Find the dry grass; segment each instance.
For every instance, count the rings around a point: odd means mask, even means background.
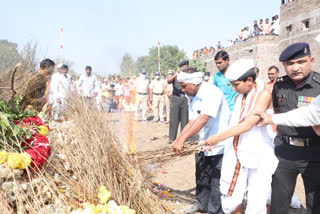
[[[96,202],[96,198],[97,190],[100,185],[105,185],[112,194],[118,204],[128,205],[139,213],[147,214],[150,213],[169,213],[157,196],[151,192],[149,183],[145,178],[146,173],[140,169],[139,165],[136,159],[130,155],[127,149],[128,142],[119,142],[118,138],[111,130],[111,125],[108,121],[108,114],[99,112],[91,108],[82,100],[76,99],[71,102],[69,117],[75,124],[67,132],[70,134],[65,144],[58,144],[62,147],[56,149],[64,153],[66,163],[70,164],[69,168],[63,173],[66,178],[66,183],[81,200]],[[74,180],[75,176],[77,181]]]
[[[52,148],[52,153],[45,167],[38,172],[32,174],[28,171],[24,172],[26,177],[25,181],[30,181],[32,191],[27,194],[22,190],[21,180],[14,182],[16,183],[14,194],[19,196],[16,201],[7,208],[20,213],[36,213],[43,212],[42,208],[48,204],[52,204],[59,200],[63,204],[75,209],[79,207],[81,202],[89,202],[94,204],[98,204],[97,195],[99,186],[104,185],[112,194],[112,199],[116,201],[119,205],[126,205],[133,209],[138,213],[147,214],[162,214],[170,212],[160,199],[150,190],[151,184],[149,174],[139,167],[136,157],[129,154],[128,147],[128,142],[120,142],[116,134],[112,131],[110,122],[109,115],[90,108],[84,101],[77,98],[72,100],[69,114],[70,126],[55,126],[55,130],[51,132],[50,137]],[[0,206],[6,205],[5,200],[0,200]],[[60,193],[62,188],[65,193]]]
[[[181,158],[189,155],[196,152],[198,148],[203,145],[198,145],[198,141],[194,141],[196,142],[187,143],[185,144],[183,149],[181,153],[177,155],[177,153],[172,151],[171,147],[167,147],[164,149],[162,148],[154,151],[150,151],[137,153],[138,160],[141,165],[153,164],[155,163],[161,166],[162,165],[166,163],[175,159],[179,159]]]
[[[36,65],[38,64],[38,60],[36,56],[37,49],[37,45],[38,44],[29,42],[25,46],[20,53],[21,57],[12,60],[13,64],[1,71],[0,83],[0,87],[10,87],[11,85],[11,78],[13,70],[15,66],[18,62],[22,64],[21,65],[17,71],[15,75],[14,82],[14,89],[18,92],[22,94],[25,90],[27,80],[29,80],[32,75],[35,71]],[[0,97],[1,99],[5,99],[7,100],[11,98],[12,92],[9,90],[3,90],[1,95]]]

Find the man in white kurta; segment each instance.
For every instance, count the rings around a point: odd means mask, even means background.
[[[271,100],[271,95],[268,91],[263,91],[263,85],[260,85],[255,82],[256,75],[254,69],[255,64],[252,59],[242,59],[233,63],[230,67],[226,76],[232,84],[235,91],[239,93],[235,103],[229,126],[231,128],[210,137],[206,140],[208,145],[216,145],[217,143],[225,140],[225,148],[221,172],[220,185],[223,212],[227,213],[241,213],[241,206],[245,193],[248,192],[247,199],[247,205],[245,213],[249,214],[266,213],[266,206],[268,197],[271,187],[272,176],[275,171],[278,164],[278,160],[274,153],[274,146],[272,142],[272,137],[269,137],[266,129],[259,128],[255,125],[259,122],[260,117],[252,114],[253,109],[265,111],[270,104]]]
[[[52,109],[54,102],[54,97],[57,92],[56,92],[58,80],[61,74],[61,70],[62,64],[58,64],[56,67],[57,70],[51,77],[49,88],[48,101],[48,108],[51,108],[51,113],[50,111],[51,116],[54,115],[54,110],[52,110]]]
[[[91,66],[86,66],[85,71],[86,73],[81,75],[78,81],[78,83],[77,87],[81,96],[90,101],[97,95],[96,89],[97,85],[97,81],[96,76],[91,73],[92,71],[92,70]]]
[[[66,109],[66,100],[71,93],[71,84],[72,82],[70,77],[68,73],[68,69],[69,69],[67,65],[63,65],[61,68],[61,73],[58,77],[56,81],[56,86],[54,90],[55,92],[53,98],[54,102],[53,103],[53,113],[54,111],[53,117],[56,121],[60,116],[65,113]]]

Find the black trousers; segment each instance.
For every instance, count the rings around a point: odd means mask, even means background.
[[[208,156],[204,156],[202,152],[195,154],[196,166],[196,199],[200,205],[200,209],[205,212],[209,214],[223,214],[223,211],[221,205],[220,180],[221,172],[221,168],[223,155]]]
[[[180,123],[181,132],[185,126],[188,122],[188,102],[186,98],[185,97],[181,97],[175,96],[173,95],[171,100],[170,109],[170,115],[169,134],[169,141],[171,142],[175,140],[176,139],[179,125],[180,122],[181,124]]]
[[[279,164],[272,180],[271,214],[289,214],[289,206],[295,187],[298,174],[301,174],[304,184],[306,195],[306,202],[307,214],[320,214],[320,142],[315,142],[313,145],[304,147],[293,146],[286,143],[283,143],[276,147],[276,154],[279,160]]]

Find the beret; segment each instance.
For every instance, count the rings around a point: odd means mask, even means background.
[[[205,75],[209,75],[210,77],[210,72],[205,72],[204,76]]]
[[[189,65],[189,61],[187,60],[183,60],[185,61],[181,61],[178,65],[178,67],[182,67],[184,65]]]
[[[227,71],[225,76],[230,82],[238,80],[241,76],[254,67],[255,67],[255,64],[253,59],[240,59],[231,64]]]
[[[278,61],[283,62],[290,60],[292,60],[304,57],[305,56],[309,56],[311,55],[310,48],[308,43],[294,43],[287,47],[281,54]]]

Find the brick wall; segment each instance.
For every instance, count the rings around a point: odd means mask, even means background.
[[[312,69],[316,71],[320,72],[320,45],[315,39],[316,36],[320,34],[320,0],[295,0],[281,6],[280,11],[280,37],[279,43],[280,51],[284,50],[287,46],[293,43],[298,42],[306,42],[310,44],[311,52],[313,57],[315,57],[315,62],[313,65]],[[309,28],[306,28],[305,23],[309,21]]]

